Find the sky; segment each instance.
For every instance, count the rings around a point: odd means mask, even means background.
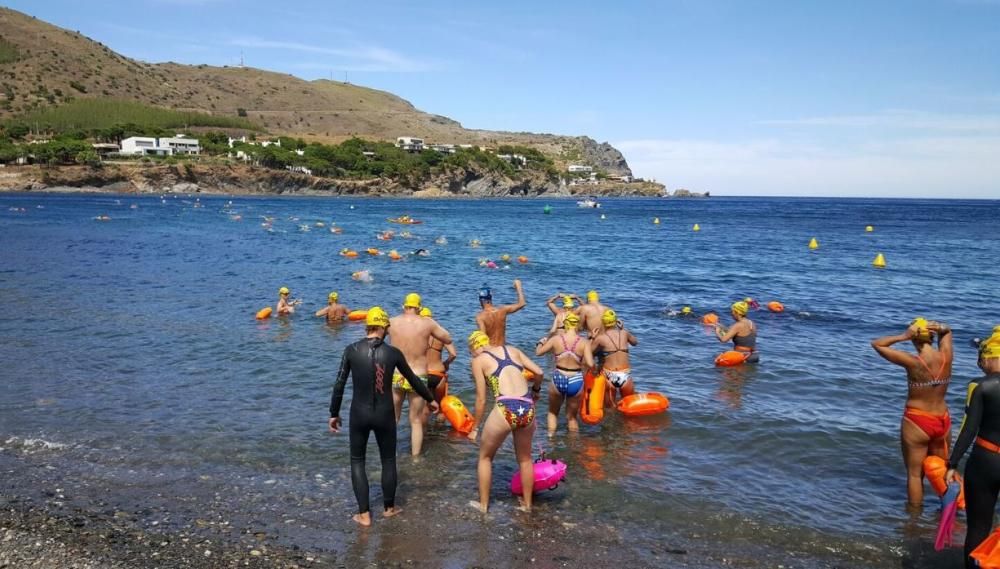
[[[236,65],[242,54],[248,66],[290,73],[305,79],[330,78],[394,92],[425,111],[448,116],[471,128],[585,135],[620,148],[636,175],[678,188],[724,195],[848,196],[1000,198],[1000,0],[814,0],[758,2],[754,0],[570,1],[508,0],[503,2],[298,0],[294,2],[246,0],[7,0],[4,5],[88,36],[129,57],[151,62]]]

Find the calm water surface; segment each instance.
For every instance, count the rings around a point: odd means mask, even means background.
[[[608,200],[601,210],[580,210],[570,201],[550,201],[554,213],[542,215],[542,201],[438,201],[343,199],[191,198],[0,195],[0,293],[5,302],[0,335],[5,354],[0,398],[0,446],[25,447],[38,440],[59,445],[61,454],[90,468],[146,473],[209,471],[236,476],[282,476],[283,483],[306,490],[316,474],[347,481],[347,437],[331,437],[324,431],[330,390],[342,348],[364,333],[357,324],[331,328],[311,317],[332,289],[352,308],[380,304],[395,312],[406,292],[419,291],[442,324],[460,339],[473,329],[477,288],[488,283],[500,303],[514,301],[511,279],[523,279],[529,306],[509,320],[508,338],[527,351],[551,321],[543,299],[558,291],[598,290],[641,341],[633,351],[633,371],[640,390],[660,390],[672,399],[668,415],[642,420],[609,419],[577,436],[536,434],[536,444],[570,464],[570,481],[542,499],[540,509],[616,520],[626,533],[651,539],[672,528],[717,540],[749,538],[781,548],[784,542],[807,540],[820,550],[851,542],[891,560],[904,537],[933,541],[936,498],[915,521],[904,512],[905,490],[897,437],[906,379],[867,346],[871,338],[898,331],[919,314],[953,325],[958,352],[949,402],[958,417],[966,381],[977,375],[968,341],[996,324],[1000,202],[800,199]],[[669,315],[684,305],[724,313],[730,302],[747,296],[784,302],[785,314],[754,313],[763,363],[746,369],[716,370],[712,360],[723,348],[701,324]],[[474,497],[474,446],[440,428],[431,433],[425,462],[403,467],[405,480],[446,475],[459,505]],[[282,284],[306,301],[295,318],[255,322],[253,312],[273,302]],[[384,218],[406,213],[424,221],[408,240],[376,241],[376,232],[393,227]],[[432,256],[395,263],[362,253],[372,246],[404,252],[426,247]],[[495,500],[507,500],[505,486],[514,464],[508,442],[495,469]],[[451,389],[470,405],[474,394],[462,349]],[[499,270],[480,268],[479,258],[528,255],[530,263]],[[347,484],[325,487],[349,510],[354,504]],[[337,256],[343,246],[363,251],[356,261]],[[888,258],[887,271],[870,267],[877,251]],[[369,269],[373,283],[354,282],[350,274]],[[401,427],[401,453],[409,453],[408,429]],[[273,233],[261,227],[263,216],[274,217]],[[812,236],[821,242],[815,253],[805,247]],[[343,227],[338,236],[315,222]]]

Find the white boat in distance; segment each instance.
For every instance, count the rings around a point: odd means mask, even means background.
[[[577,201],[578,207],[585,208],[600,208],[602,204],[598,203],[594,197],[588,197],[583,200]]]

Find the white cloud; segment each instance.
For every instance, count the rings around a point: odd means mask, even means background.
[[[666,139],[622,141],[615,144],[625,155],[637,175],[655,179],[673,189],[679,187],[725,195],[863,196],[1000,198],[1000,136],[976,137],[916,137],[899,141],[875,141],[844,149],[794,144],[775,139],[764,139],[741,142],[723,142],[710,140]]]
[[[298,68],[308,69],[315,65],[321,68],[352,71],[407,72],[420,72],[433,70],[438,66],[435,62],[415,59],[384,47],[368,45],[363,45],[346,48],[321,46],[295,42],[277,41],[251,37],[232,39],[229,45],[252,48],[293,51],[331,56],[339,59],[328,63],[299,63]]]

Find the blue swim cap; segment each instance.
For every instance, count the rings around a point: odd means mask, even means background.
[[[478,296],[480,300],[491,300],[492,298],[491,289],[485,286],[483,286],[479,291]]]

